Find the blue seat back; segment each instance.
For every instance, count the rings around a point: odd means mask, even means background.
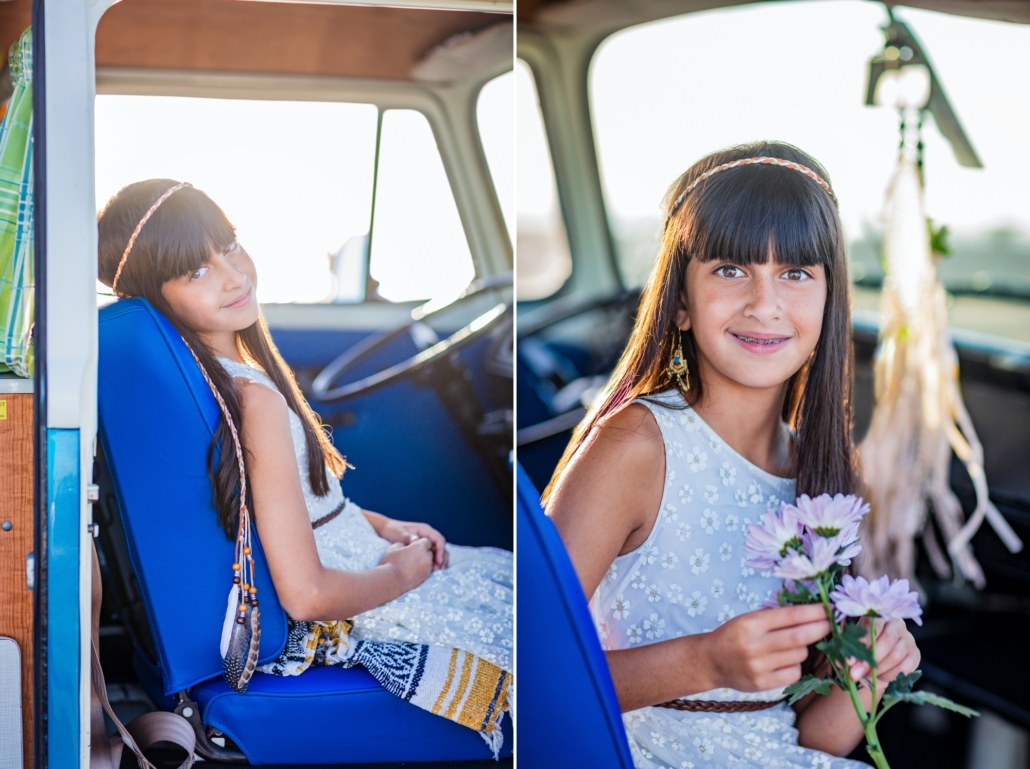
[[[517,597],[520,628],[518,645],[519,759],[526,766],[543,768],[577,766],[599,769],[631,769],[632,761],[610,672],[595,629],[579,581],[555,527],[541,509],[539,496],[521,465],[517,469],[517,522],[518,584]]]
[[[132,564],[138,578],[155,644],[166,695],[221,675],[220,635],[233,573],[234,548],[218,522],[207,466],[207,452],[221,413],[189,349],[173,326],[144,299],[133,297],[100,310],[98,396],[100,436],[126,536]],[[277,598],[259,539],[254,535],[255,572],[261,611],[260,662],[273,660],[286,644],[287,620]]]

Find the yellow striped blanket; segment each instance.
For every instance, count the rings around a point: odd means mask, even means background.
[[[509,710],[513,679],[510,673],[487,661],[461,649],[400,642],[384,642],[355,639],[350,634],[352,625],[349,621],[303,622],[290,619],[287,644],[277,659],[259,668],[263,672],[279,675],[298,675],[309,667],[322,665],[363,666],[391,693],[421,708],[479,732],[496,756],[504,743],[500,723],[504,712]]]

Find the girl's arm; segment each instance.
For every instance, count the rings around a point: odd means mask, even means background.
[[[319,620],[348,618],[385,604],[421,584],[432,570],[431,542],[423,537],[406,545],[392,544],[378,566],[364,571],[353,572],[327,568],[321,564],[303,495],[293,447],[286,402],[280,393],[266,386],[243,379],[237,379],[243,412],[241,439],[247,454],[248,480],[255,520],[280,603],[291,617],[298,620]]]
[[[561,534],[586,595],[591,597],[616,556],[636,549],[647,539],[657,517],[665,481],[665,450],[660,430],[646,406],[632,405],[612,416],[589,436],[560,479],[547,508]],[[621,708],[625,711],[724,686],[746,691],[758,691],[788,684],[800,678],[800,664],[807,655],[807,646],[828,634],[830,627],[821,606],[797,606],[751,612],[729,621],[712,633],[697,634],[630,649],[610,651],[606,655]]]
[[[799,734],[799,745],[839,756],[850,754],[863,738],[863,732],[852,704],[846,692],[835,685],[828,696],[813,694],[799,701],[795,706],[798,717],[796,724]],[[918,668],[921,656],[912,636],[903,620],[891,620],[885,624],[881,621],[877,621],[876,656],[878,664],[877,685],[877,700],[881,699],[886,685],[902,673],[909,674]],[[869,664],[856,661],[851,667],[852,680],[860,680],[869,676]],[[859,697],[868,714],[871,706],[872,691],[864,684],[859,690]]]

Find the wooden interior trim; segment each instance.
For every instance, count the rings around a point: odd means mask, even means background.
[[[0,522],[10,522],[10,531],[4,531],[0,525],[0,634],[14,639],[20,648],[22,673],[22,714],[24,767],[33,766],[33,682],[32,673],[33,651],[33,595],[26,587],[26,557],[34,548],[33,501],[33,394],[0,393],[0,505]]]
[[[412,67],[429,51],[458,34],[471,33],[510,19],[506,14],[402,8],[224,0],[122,0],[105,13],[97,28],[96,61],[98,67],[291,74],[402,80],[409,80]]]
[[[23,31],[31,25],[31,18],[32,4],[31,0],[0,0],[0,62],[6,62],[10,46],[18,39]]]

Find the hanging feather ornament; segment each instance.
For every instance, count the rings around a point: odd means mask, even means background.
[[[223,399],[194,351],[186,344],[213,394],[226,421],[233,440],[240,478],[238,531],[236,540],[232,582],[220,642],[220,651],[223,661],[223,677],[235,691],[243,693],[257,667],[260,642],[260,614],[254,577],[254,561],[252,543],[251,521],[247,504],[246,472],[241,442],[233,419]]]
[[[986,517],[1011,552],[1017,552],[1023,544],[989,499],[982,447],[962,399],[958,378],[958,357],[947,330],[946,290],[937,278],[923,203],[923,187],[917,151],[922,142],[903,141],[896,170],[888,189],[885,211],[884,266],[879,343],[874,362],[875,405],[868,434],[859,446],[865,470],[872,513],[866,518],[865,548],[859,569],[864,573],[912,578],[915,564],[915,537],[921,535],[931,564],[940,577],[951,577],[954,564],[957,579],[965,578],[981,589],[986,580],[968,542]],[[960,503],[948,484],[952,452],[962,461],[975,487],[976,507],[966,523]],[[930,509],[948,545],[941,548],[929,516]]]

